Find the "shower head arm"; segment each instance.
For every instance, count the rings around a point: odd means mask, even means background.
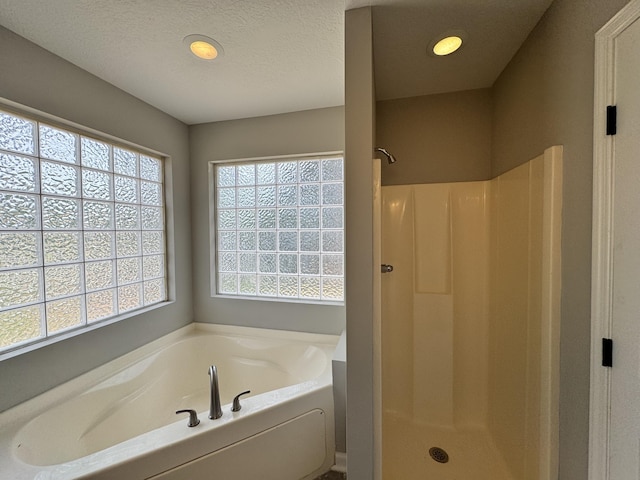
[[[391,154],[384,148],[380,147],[376,147],[373,151],[379,152],[386,156],[389,164],[392,164],[396,162],[396,158]]]

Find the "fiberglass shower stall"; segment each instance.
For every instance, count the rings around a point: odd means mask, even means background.
[[[377,191],[380,213],[381,263],[393,265],[393,271],[380,274],[381,318],[379,327],[381,388],[380,418],[382,479],[399,479],[551,480],[557,470],[557,422],[560,256],[561,147],[552,147],[539,157],[492,180],[481,182],[386,186]]]

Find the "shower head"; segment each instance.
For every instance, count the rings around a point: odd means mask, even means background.
[[[396,163],[396,158],[391,154],[384,148],[376,147],[375,150],[376,152],[380,152],[387,157],[388,163],[388,164],[392,164]]]

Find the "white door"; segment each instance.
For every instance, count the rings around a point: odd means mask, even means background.
[[[613,21],[617,22],[609,33],[607,51],[609,74],[604,81],[602,100],[606,99],[617,108],[615,135],[603,139],[603,124],[594,124],[596,140],[594,190],[594,287],[592,388],[590,479],[627,480],[640,480],[640,18],[640,2],[635,1],[624,9],[628,15],[624,21],[619,14]],[[601,366],[601,337],[611,338],[613,342],[612,368]],[[596,90],[596,110],[607,108],[598,99],[598,84]],[[600,163],[599,154],[609,159]],[[603,150],[597,151],[599,139]]]
[[[617,106],[617,132],[614,138],[613,191],[613,303],[611,337],[614,343],[611,377],[611,443],[610,450],[611,480],[640,479],[640,220],[640,20],[636,20],[616,38],[615,81],[615,102]]]
[[[614,175],[613,190],[614,194],[613,229],[613,302],[611,336],[614,343],[611,377],[611,420],[610,475],[611,480],[640,479],[640,221],[640,19],[633,23],[616,38],[615,79],[615,102],[617,106],[617,132],[613,140],[615,151],[613,171]]]

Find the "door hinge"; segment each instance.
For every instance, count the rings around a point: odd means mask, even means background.
[[[607,367],[612,367],[612,357],[613,343],[612,339],[606,338],[602,338],[602,366]]]
[[[616,135],[617,129],[617,106],[607,106],[606,119],[606,135]]]

